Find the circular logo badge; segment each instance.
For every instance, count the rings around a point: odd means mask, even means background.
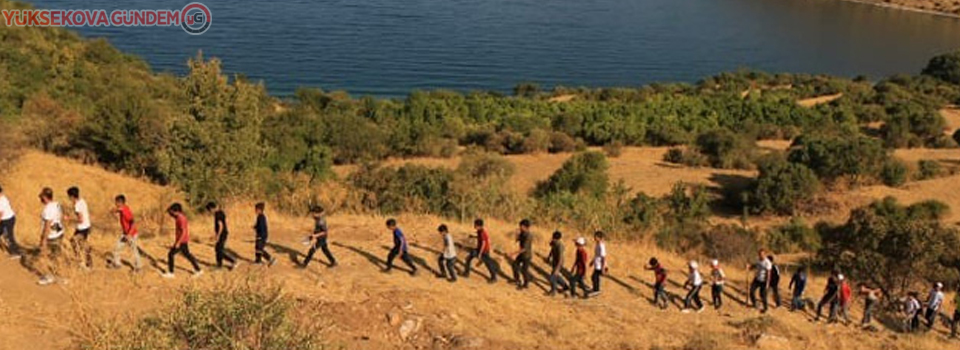
[[[181,26],[188,34],[195,35],[203,34],[205,32],[211,27],[212,17],[210,10],[203,4],[194,2],[186,5],[181,11]]]

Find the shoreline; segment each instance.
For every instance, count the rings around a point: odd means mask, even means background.
[[[932,15],[956,19],[960,19],[960,14],[953,13],[934,10],[897,4],[888,3],[872,0],[839,0],[843,1],[868,5],[884,8]]]

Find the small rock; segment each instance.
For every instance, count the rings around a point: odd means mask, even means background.
[[[456,336],[451,339],[452,346],[457,349],[480,348],[484,347],[485,342],[483,338],[476,337],[462,336]]]
[[[402,340],[405,341],[411,337],[415,333],[420,329],[421,323],[421,319],[408,319],[403,322],[400,326],[399,330],[399,334]]]
[[[394,310],[389,311],[386,315],[388,323],[391,326],[396,326],[400,325],[401,321],[401,315],[399,311],[394,309]]]

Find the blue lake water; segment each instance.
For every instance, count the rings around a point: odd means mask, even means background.
[[[122,28],[77,28],[87,36],[104,36],[123,51],[143,56],[155,70],[183,73],[186,60],[200,51],[223,60],[225,70],[264,81],[273,94],[289,94],[300,86],[312,86],[330,90],[346,90],[355,95],[401,96],[413,89],[508,90],[520,81],[534,81],[546,86],[635,86],[658,81],[694,81],[707,75],[747,67],[776,72],[805,72],[877,78],[896,73],[917,73],[931,56],[960,47],[960,20],[834,0],[280,0],[276,1],[210,0],[202,2],[212,10],[212,26],[204,35],[190,36],[178,27]],[[189,1],[89,1],[39,0],[30,2],[42,9],[180,9]]]

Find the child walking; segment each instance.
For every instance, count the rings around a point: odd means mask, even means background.
[[[257,216],[254,228],[256,237],[255,246],[256,255],[255,264],[263,264],[263,259],[267,259],[267,266],[269,267],[274,265],[276,261],[276,258],[271,256],[266,250],[268,239],[268,228],[267,219],[264,213],[265,209],[265,202],[260,202],[255,204],[255,211]]]
[[[551,267],[550,278],[550,290],[546,293],[550,296],[555,295],[558,291],[563,292],[569,287],[563,277],[563,261],[564,247],[562,241],[562,233],[559,231],[555,231],[552,236],[552,239],[550,245],[550,253],[548,257],[548,262]]]
[[[133,271],[139,271],[141,268],[141,262],[138,243],[138,233],[133,214],[127,203],[126,195],[120,194],[115,197],[116,212],[121,228],[122,234],[113,251],[110,267],[118,269],[121,267],[121,259],[120,254],[125,247],[130,249],[134,259],[133,266]]]
[[[74,186],[67,190],[67,195],[74,205],[74,213],[76,220],[76,227],[71,242],[75,257],[81,261],[81,268],[88,270],[92,267],[92,259],[91,248],[88,242],[88,239],[92,225],[87,203],[84,199],[80,197],[80,191],[78,187]]]
[[[167,209],[167,213],[174,219],[176,228],[175,241],[169,252],[167,261],[169,270],[161,276],[165,278],[171,278],[175,277],[174,260],[177,254],[182,254],[191,264],[194,270],[193,277],[200,277],[203,273],[196,260],[189,250],[189,232],[187,219],[180,203],[174,203]]]
[[[415,276],[417,272],[417,268],[408,253],[408,248],[406,239],[401,229],[397,225],[396,220],[391,218],[386,221],[386,226],[392,233],[394,245],[388,255],[384,272],[390,272],[393,268],[393,260],[399,255],[401,259],[410,269],[410,275]]]
[[[648,264],[645,268],[646,270],[653,271],[655,276],[653,303],[663,309],[667,309],[669,301],[665,291],[665,284],[667,280],[667,271],[660,263],[656,257],[654,257],[649,260]]]
[[[576,293],[578,286],[582,289],[584,299],[589,296],[590,290],[585,286],[584,279],[586,273],[588,256],[585,247],[586,241],[583,237],[579,237],[575,240],[576,250],[576,256],[575,261],[572,267],[572,273],[570,283],[570,297],[577,297]]]
[[[441,236],[443,241],[443,249],[438,259],[439,271],[439,278],[446,278],[451,282],[456,282],[457,278],[457,274],[455,268],[457,252],[454,240],[448,228],[445,224],[441,224],[438,228],[438,232]]]
[[[695,261],[690,261],[688,265],[689,269],[689,273],[688,278],[684,285],[684,289],[689,288],[689,291],[685,299],[683,312],[686,313],[690,312],[694,305],[696,306],[696,311],[700,312],[704,309],[699,294],[702,288],[703,279],[699,269],[699,264]]]
[[[311,214],[314,220],[314,227],[312,235],[309,238],[313,240],[314,244],[309,251],[301,267],[306,268],[311,261],[317,250],[321,250],[329,262],[329,267],[333,267],[337,266],[337,262],[330,250],[328,246],[328,241],[329,231],[325,215],[325,209],[320,206],[313,206],[311,209]]]
[[[594,232],[595,246],[594,259],[591,263],[591,265],[594,269],[591,279],[593,288],[592,294],[597,296],[601,292],[600,288],[601,284],[601,277],[606,273],[608,268],[607,259],[607,254],[604,239],[604,233],[600,231]]]
[[[716,310],[720,309],[723,303],[722,296],[726,277],[724,272],[720,265],[718,260],[715,259],[711,261],[712,272],[711,270],[711,295],[713,304]]]
[[[223,268],[223,262],[226,261],[230,263],[229,269],[232,270],[237,267],[237,262],[234,257],[230,256],[226,251],[226,244],[229,232],[228,229],[225,212],[214,202],[209,202],[206,206],[206,210],[213,213],[214,217],[214,226],[216,243],[215,248],[215,256],[217,268]]]

